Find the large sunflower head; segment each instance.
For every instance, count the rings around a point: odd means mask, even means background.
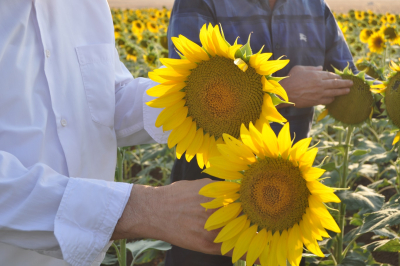
[[[400,129],[400,66],[391,60],[391,66],[392,71],[389,75],[387,81],[384,81],[383,84],[377,85],[372,86],[371,92],[383,94],[382,95],[383,104],[381,105],[385,110],[383,114],[386,114],[392,123],[396,128]],[[393,144],[397,143],[400,139],[400,131],[398,131],[393,142]]]
[[[167,67],[148,73],[151,79],[162,84],[148,90],[148,94],[157,98],[147,103],[150,107],[165,108],[156,119],[156,127],[162,126],[164,131],[172,130],[167,142],[170,148],[176,145],[176,152],[178,159],[186,152],[185,156],[188,162],[196,155],[200,168],[209,165],[208,159],[219,154],[216,144],[224,142],[222,136],[225,132],[237,138],[239,138],[241,124],[249,125],[250,121],[260,129],[264,123],[286,121],[275,108],[275,104],[282,102],[275,94],[279,95],[284,101],[288,100],[287,94],[278,82],[282,78],[272,77],[272,73],[285,67],[289,60],[267,60],[273,55],[269,53],[262,53],[252,54],[249,41],[243,46],[236,43],[230,45],[224,38],[223,34],[218,26],[213,27],[204,25],[200,32],[201,47],[183,36],[173,37],[172,40],[181,55],[181,59],[159,59]]]
[[[370,37],[368,41],[368,46],[371,52],[374,52],[380,54],[383,52],[386,47],[386,42],[385,37],[382,32],[378,31],[378,32],[373,33]]]
[[[344,125],[351,125],[356,126],[371,118],[373,113],[374,99],[369,87],[373,84],[373,81],[365,80],[365,74],[362,70],[358,75],[354,75],[348,65],[342,72],[336,69],[335,68],[335,73],[341,76],[342,79],[348,79],[353,81],[353,85],[350,89],[350,94],[335,97],[335,101],[325,106],[325,111],[321,113],[317,120],[319,121],[328,114],[333,117],[336,121],[340,122]]]
[[[246,253],[247,265],[251,265],[259,258],[262,266],[271,265],[286,265],[286,259],[292,266],[299,265],[304,245],[313,253],[319,256],[324,256],[316,241],[329,236],[325,229],[341,232],[336,223],[324,205],[323,202],[340,202],[333,189],[321,184],[319,179],[325,170],[312,167],[318,148],[308,148],[311,138],[301,140],[292,146],[288,122],[282,129],[277,137],[267,122],[260,132],[251,122],[248,130],[243,124],[239,140],[227,134],[222,135],[226,144],[219,144],[218,149],[222,156],[210,159],[211,167],[202,171],[227,181],[214,182],[203,187],[199,193],[214,200],[201,205],[208,209],[219,209],[210,216],[205,225],[206,230],[211,230],[223,227],[214,242],[218,243],[222,242],[222,255],[234,248],[232,259],[234,263]]]

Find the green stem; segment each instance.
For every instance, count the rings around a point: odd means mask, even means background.
[[[344,259],[346,255],[349,250],[354,242],[356,241],[354,240],[357,240],[360,235],[359,235],[355,237],[348,243],[348,244],[342,254],[342,256]]]
[[[116,178],[115,178],[117,182],[123,182],[123,173],[124,173],[123,169],[124,155],[124,151],[122,148],[118,148],[117,153],[117,169]],[[122,239],[121,241],[120,239],[120,247],[118,259],[119,263],[119,266],[126,266],[126,239]]]
[[[344,203],[340,203],[339,208],[339,218],[338,216],[339,227],[341,231],[342,232],[337,235],[337,243],[335,251],[336,259],[338,264],[342,263],[343,258],[342,253],[343,255],[343,240],[344,236],[345,216],[345,212],[346,206]],[[342,167],[342,173],[339,186],[341,188],[346,188],[347,182],[348,168],[349,154],[349,150],[352,132],[353,132],[353,126],[349,126],[347,130],[347,132],[345,144],[345,148]]]
[[[115,243],[112,243],[112,245],[114,248],[115,249],[117,258],[119,263],[120,263],[121,257],[120,258],[120,253],[118,247]]]
[[[236,266],[246,266],[246,261],[240,260],[239,260],[233,265]]]

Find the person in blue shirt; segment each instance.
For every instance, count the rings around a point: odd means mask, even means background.
[[[354,73],[358,72],[353,62],[353,58],[331,11],[324,0],[175,0],[168,29],[169,51],[169,58],[180,58],[170,38],[183,35],[201,46],[198,33],[204,24],[221,25],[226,39],[231,45],[240,36],[238,43],[245,44],[250,33],[252,33],[250,43],[253,51],[259,51],[263,45],[263,52],[273,52],[272,60],[284,56],[291,61],[286,67],[275,73],[279,77],[289,76],[280,82],[287,92],[289,99],[296,106],[278,106],[280,112],[290,123],[292,138],[296,136],[295,141],[308,137],[313,118],[313,106],[330,103],[337,96],[349,93],[352,81],[340,79],[338,75],[332,73],[334,68],[343,69],[349,64]],[[232,265],[231,258],[222,256],[203,254],[174,246],[166,255],[166,266],[219,266]],[[180,160],[176,160],[171,175],[172,182],[184,179],[214,178],[206,174],[202,174],[194,158],[189,164],[183,155]],[[276,133],[280,131],[281,125],[273,123],[272,127]],[[303,260],[300,265],[305,265]]]

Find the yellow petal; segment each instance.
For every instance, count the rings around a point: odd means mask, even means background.
[[[150,101],[146,103],[149,106],[155,108],[160,108],[167,107],[171,106],[175,104],[184,98],[186,94],[185,92],[175,92],[177,93],[173,93],[165,95]]]
[[[334,189],[327,186],[323,184],[318,181],[312,181],[306,183],[308,190],[312,193],[310,194],[315,194],[330,193],[334,192]]]
[[[239,49],[243,46],[239,44],[235,45],[232,45],[232,46],[228,48],[228,58],[229,58],[233,60],[235,59],[235,55],[238,49]]]
[[[235,180],[243,178],[243,175],[239,172],[231,171],[214,167],[211,166],[211,167],[204,170],[203,173],[205,173],[222,179],[233,180]]]
[[[241,232],[245,225],[247,221],[247,215],[242,215],[229,222],[219,233],[216,238],[215,237],[214,243],[218,243],[226,241],[234,237]]]
[[[197,159],[198,164],[201,170],[202,169],[203,169],[205,165],[208,161],[208,157],[210,138],[209,133],[206,133],[203,138],[203,142],[196,157]]]
[[[271,266],[276,266],[278,265],[277,254],[279,247],[278,245],[280,236],[279,231],[275,231],[275,232],[270,243],[270,249],[269,253],[268,262],[266,265]]]
[[[293,266],[299,266],[302,256],[303,248],[303,244],[301,239],[300,230],[300,229],[297,223],[293,225],[293,227],[289,230],[288,243],[288,254],[288,259],[289,263]]]
[[[177,127],[174,129],[173,129],[168,138],[168,147],[171,148],[173,147],[187,135],[191,127],[193,122],[191,117],[187,117],[182,124]]]
[[[154,72],[149,72],[148,75],[150,79],[154,81],[162,84],[163,85],[167,85],[181,83],[184,81],[182,79],[172,80],[161,77]]]
[[[320,220],[322,225],[329,230],[339,233],[341,231],[340,230],[333,218],[321,201],[313,195],[309,195],[309,208],[311,212],[318,216]]]
[[[248,165],[244,163],[237,164],[233,164],[229,161],[223,156],[218,156],[220,157],[216,157],[210,158],[210,162],[211,168],[213,167],[229,171],[241,171],[246,170],[248,169]]]
[[[283,230],[278,242],[278,249],[277,256],[278,264],[281,265],[286,266],[287,255],[288,251],[287,247],[288,239],[288,235],[287,230]]]
[[[262,132],[263,141],[265,145],[266,149],[268,149],[270,154],[273,156],[271,157],[277,157],[279,154],[278,144],[278,140],[276,135],[274,131],[272,129],[269,123],[267,123],[263,125]]]
[[[235,154],[237,153],[232,152],[228,145],[224,144],[218,144],[217,147],[222,156],[231,162],[231,163],[243,165],[251,164],[252,163],[242,157],[239,157]]]
[[[276,94],[282,97],[285,101],[289,101],[287,94],[283,87],[277,82],[273,80],[267,80],[263,75],[261,80],[263,85],[263,91]]]
[[[253,163],[256,162],[256,158],[251,149],[249,148],[242,142],[229,135],[224,133],[223,138],[228,148],[235,154],[240,158],[249,162],[249,163]]]
[[[209,42],[207,29],[206,24],[204,24],[201,29],[199,35],[200,41],[202,45],[211,56],[215,56],[216,55],[213,49],[212,50],[210,46],[209,48]]]
[[[197,131],[195,136],[192,142],[189,146],[186,152],[185,157],[188,162],[190,162],[196,154],[200,148],[202,144],[203,140],[203,136],[204,136],[202,127],[201,129],[200,127]]]
[[[226,43],[223,39],[220,32],[219,27],[220,26],[216,25],[212,33],[212,38],[217,54],[224,57],[229,57],[228,51],[228,47]]]
[[[292,141],[291,140],[290,132],[289,123],[286,123],[280,131],[279,135],[278,136],[278,143],[279,151],[283,159],[287,159],[289,155]]]
[[[285,67],[289,62],[289,60],[272,60],[268,61],[256,68],[256,72],[261,75],[270,75],[279,70]]]
[[[392,145],[396,144],[400,139],[400,131],[398,132],[397,133],[393,141]]]
[[[248,251],[246,257],[246,265],[253,265],[257,259],[261,254],[265,248],[267,244],[268,239],[267,238],[267,233],[266,229],[262,229],[261,231],[256,234],[249,246]]]
[[[164,65],[170,67],[176,71],[183,70],[189,70],[193,69],[197,67],[197,63],[193,63],[188,60],[181,59],[163,58],[159,58],[160,62]]]
[[[182,112],[182,109],[185,104],[186,100],[182,100],[180,101],[174,105],[165,108],[165,109],[161,111],[156,120],[155,125],[157,127],[159,127],[169,120],[171,120],[171,117],[175,115],[175,113],[179,113]]]
[[[199,62],[203,61],[207,61],[210,59],[206,52],[198,45],[184,36],[180,35],[180,37],[185,43],[187,49],[186,50],[191,52],[193,57],[195,57],[198,63]]]
[[[296,163],[295,165],[298,166],[297,163],[301,158],[304,155],[308,148],[312,139],[313,138],[307,138],[299,141],[295,144],[293,146],[290,153],[291,161]]]
[[[184,82],[179,82],[181,83],[166,85],[160,84],[147,90],[147,94],[150,96],[154,97],[158,97],[177,92],[186,87],[186,83]]]
[[[158,68],[160,69],[155,69],[153,72],[163,79],[172,80],[177,80],[182,81],[182,82],[186,80],[188,75],[190,75],[191,71],[189,70],[187,70],[183,72],[183,70],[180,71],[184,73],[182,74],[177,72],[170,68]]]
[[[217,142],[220,142],[220,140],[218,140],[216,141],[214,136],[212,136],[210,141],[209,150],[209,158],[215,157],[217,156],[221,156],[220,152],[218,151]],[[209,167],[208,165],[207,167]]]
[[[272,232],[268,230],[266,238],[268,240],[266,241],[267,243],[264,249],[260,255],[260,262],[262,266],[268,266],[268,262],[270,253],[270,243],[272,239]]]
[[[180,159],[183,154],[187,149],[191,143],[195,136],[197,127],[195,122],[192,122],[191,128],[189,130],[186,136],[177,144],[176,151],[177,158]]]
[[[237,241],[242,233],[247,230],[250,226],[250,220],[247,220],[244,227],[243,228],[236,236],[228,240],[223,242],[221,248],[221,254],[224,255],[231,250],[232,250],[237,242]]]
[[[236,201],[240,196],[239,194],[235,193],[233,194],[225,195],[221,197],[216,198],[213,200],[209,202],[203,203],[201,203],[201,206],[207,209],[214,209],[222,207],[232,203]]]
[[[326,117],[329,113],[329,111],[330,110],[326,109],[324,111],[319,114],[317,118],[317,122],[321,121],[322,119]]]
[[[322,194],[314,194],[314,196],[322,202],[329,203],[327,202],[331,202],[340,203],[341,202],[339,198],[333,193],[324,193]]]
[[[272,53],[264,53],[260,54],[253,54],[250,58],[249,62],[250,64],[253,68],[257,68],[262,64],[268,61],[268,60],[272,55]]]
[[[253,136],[256,137],[257,137],[249,132],[244,124],[241,125],[240,133],[241,139],[244,144],[251,149],[253,153],[257,154],[259,156],[262,154],[264,154],[263,149],[256,140],[253,140]],[[253,124],[250,121],[251,125]],[[261,142],[263,145],[262,141],[261,139]],[[261,136],[260,132],[259,135]]]
[[[262,112],[262,116],[263,116],[268,120],[273,122],[277,122],[279,123],[288,121],[278,112],[272,101],[272,99],[268,93],[265,93],[263,99]]]
[[[322,176],[325,171],[326,170],[319,168],[311,167],[306,170],[302,172],[303,177],[307,182],[313,181],[317,179]]]
[[[217,182],[213,182],[206,185],[200,189],[199,194],[204,196],[207,197],[215,198],[220,197],[225,195],[229,195],[238,192],[240,189],[240,184],[232,182],[222,181],[215,181]]]
[[[208,219],[204,227],[205,229],[209,230],[214,227],[213,226],[228,222],[232,220],[237,217],[242,210],[242,206],[241,203],[232,203],[215,211]]]
[[[251,242],[255,236],[257,231],[257,225],[253,225],[241,234],[236,244],[233,252],[232,261],[234,263],[242,257],[247,251]]]
[[[182,124],[187,117],[188,111],[188,107],[186,106],[174,113],[174,118],[172,119],[170,119],[163,123],[163,129],[164,131],[168,131],[173,129]]]
[[[300,164],[301,170],[304,170],[308,168],[308,167],[312,167],[313,163],[318,152],[318,148],[312,148],[303,155],[300,160]]]
[[[306,212],[306,214],[304,214],[301,222],[300,223],[300,229],[303,243],[305,244],[308,250],[318,256],[323,257],[324,257],[324,255],[320,249],[318,244],[316,240],[312,235],[312,232],[310,228],[309,217]]]

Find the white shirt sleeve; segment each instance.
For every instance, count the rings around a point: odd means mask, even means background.
[[[155,122],[162,108],[153,108],[146,105],[146,103],[154,98],[146,94],[147,90],[159,84],[158,83],[146,78],[138,78],[134,79],[129,71],[122,62],[120,62],[117,51],[115,49],[115,64],[116,86],[116,104],[114,121],[115,129],[118,141],[118,146],[130,146],[139,144],[152,143],[156,142],[161,143],[166,143],[170,132],[171,131],[163,132],[162,128],[155,128]]]
[[[132,184],[109,182],[101,180],[74,178],[63,176],[44,164],[36,164],[26,169],[16,157],[9,153],[0,151],[0,206],[2,206],[2,215],[0,216],[1,242],[12,245],[36,251],[42,254],[62,259],[73,265],[91,265],[107,245],[117,222],[121,215],[129,197]]]

